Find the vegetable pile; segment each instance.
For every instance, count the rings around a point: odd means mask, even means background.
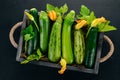
[[[39,11],[35,8],[32,8],[28,11],[30,12],[25,11],[25,15],[27,16],[29,22],[24,30],[22,30],[22,34],[24,39],[24,45],[23,52],[25,60],[21,62],[21,64],[25,64],[29,62],[34,60],[38,60],[38,61],[44,58],[45,58],[49,59],[47,60],[54,63],[60,63],[61,67],[61,70],[58,71],[59,74],[63,74],[66,69],[66,66],[71,64],[82,65],[87,68],[94,68],[95,60],[96,56],[96,52],[98,33],[101,32],[105,32],[115,30],[117,29],[115,27],[110,25],[110,21],[106,20],[104,17],[98,18],[95,16],[94,12],[89,10],[85,5],[81,5],[80,11],[79,14],[76,15],[75,11],[73,10],[68,11],[68,7],[67,4],[65,4],[59,8],[50,4],[47,4],[46,6],[46,10],[44,11],[42,10],[38,12]]]

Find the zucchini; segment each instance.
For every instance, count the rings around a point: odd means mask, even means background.
[[[80,30],[74,30],[74,50],[75,62],[78,64],[82,64],[84,59],[85,47],[84,35],[82,29],[78,29]]]
[[[62,33],[62,58],[65,59],[65,62],[66,60],[67,64],[72,64],[74,60],[72,46],[71,35],[71,31],[73,23],[74,23],[75,11],[71,10],[64,19]]]
[[[60,16],[58,16],[57,20],[55,22],[52,27],[52,31],[51,31],[49,44],[48,53],[48,59],[52,62],[56,62],[60,60],[61,56],[61,36],[62,22],[62,17]]]
[[[45,11],[41,11],[39,15],[39,19],[40,31],[40,48],[43,54],[44,52],[44,54],[47,53],[48,48],[48,44],[50,31],[50,23],[48,15]]]
[[[97,27],[93,27],[91,28],[86,40],[86,45],[85,54],[84,63],[85,67],[89,68],[93,68],[94,66],[96,53],[97,41],[98,32],[98,28]]]
[[[36,26],[33,21],[29,21],[31,22],[28,24],[32,25],[34,34],[34,38],[30,39],[28,42],[27,49],[28,47],[27,53],[29,56],[32,52],[33,54],[34,49],[35,51],[38,46],[38,32]],[[37,24],[38,24],[38,20],[39,16],[38,18],[38,12],[36,8],[31,8],[29,12],[34,18]]]

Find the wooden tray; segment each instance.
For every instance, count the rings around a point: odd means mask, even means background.
[[[104,33],[99,33],[98,35],[98,39],[96,40],[98,40],[97,44],[96,57],[94,67],[93,69],[86,68],[82,65],[67,65],[67,70],[70,70],[82,72],[96,74],[98,74],[99,68],[99,66],[100,62],[104,62],[105,61],[109,58],[110,58],[113,53],[114,49],[114,46],[112,42],[109,37],[105,36]],[[20,34],[19,44],[17,46],[17,44],[14,40],[13,36],[15,29],[16,29],[20,26],[22,26],[21,28],[21,32],[26,26],[27,18],[25,14],[24,13],[23,21],[18,23],[12,27],[11,31],[10,32],[10,36],[9,34],[10,40],[11,42],[14,47],[17,48],[17,52],[16,61],[20,62],[24,60],[24,58],[21,58],[22,48],[23,50],[22,46],[23,48],[23,36]],[[38,61],[33,61],[30,63],[42,66],[57,68],[58,68],[62,67],[57,63],[53,63],[48,61],[42,60]],[[100,58],[101,54],[103,39],[103,38],[108,42],[110,46],[110,50],[108,54],[103,58]],[[25,11],[27,11],[26,9]]]

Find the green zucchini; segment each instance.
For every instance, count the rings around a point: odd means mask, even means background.
[[[84,59],[85,47],[84,35],[82,29],[78,29],[80,30],[74,30],[74,50],[75,62],[78,64],[82,64]]]
[[[86,40],[86,45],[85,54],[84,63],[85,67],[89,68],[93,68],[94,67],[96,52],[97,41],[98,33],[98,28],[97,27],[93,27],[91,28]]]
[[[71,10],[64,19],[62,33],[62,58],[66,60],[67,64],[72,64],[74,60],[72,46],[71,35],[71,31],[73,23],[74,23],[75,11]]]
[[[40,31],[40,48],[43,54],[44,52],[44,54],[47,53],[48,45],[49,38],[50,30],[50,23],[48,15],[45,11],[41,11],[39,15],[39,19]]]
[[[27,49],[28,47],[27,53],[29,56],[32,52],[33,54],[34,49],[35,51],[38,46],[38,32],[36,26],[33,21],[29,21],[31,22],[28,24],[32,25],[34,34],[34,38],[32,38],[32,39],[28,41],[28,44]],[[38,24],[38,18],[39,20],[38,13],[38,12],[36,8],[31,8],[33,9],[30,9],[29,13],[33,16],[37,24]]]
[[[56,62],[60,60],[61,56],[61,36],[62,22],[62,17],[60,16],[58,16],[57,20],[55,22],[52,27],[52,31],[51,31],[49,44],[48,53],[48,59],[53,62]]]

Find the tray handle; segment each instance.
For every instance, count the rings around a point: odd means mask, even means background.
[[[18,45],[15,41],[13,36],[15,31],[18,27],[22,26],[23,21],[22,23],[22,21],[17,23],[11,28],[9,35],[9,37],[10,41],[13,46],[13,47],[18,48]]]
[[[114,51],[114,45],[110,38],[106,35],[104,35],[104,40],[107,41],[108,45],[109,44],[110,49],[106,56],[105,56],[102,58],[100,58],[100,63],[105,62],[107,60],[113,55]]]
[[[104,62],[110,58],[113,54],[114,50],[114,45],[110,38],[106,35],[104,35],[104,40],[107,41],[108,45],[109,43],[110,48],[109,53],[108,51],[107,55],[102,58],[100,58],[100,63]],[[17,23],[11,28],[9,35],[9,37],[11,44],[14,46],[12,47],[18,48],[18,45],[15,41],[13,36],[15,31],[18,27],[22,26],[23,21],[22,23],[22,21]]]

